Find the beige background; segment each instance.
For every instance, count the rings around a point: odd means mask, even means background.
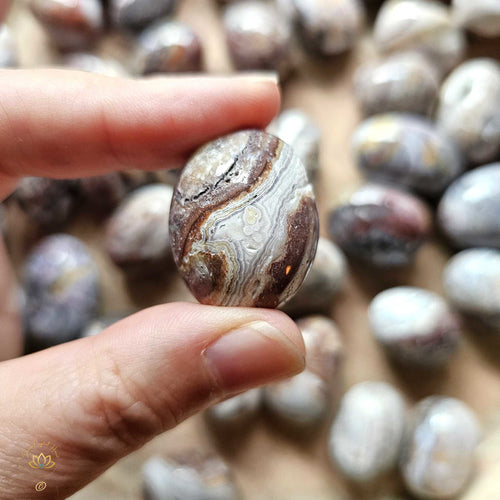
[[[426,244],[422,249],[413,268],[407,271],[369,273],[352,265],[350,276],[331,313],[341,330],[345,346],[344,381],[346,387],[363,380],[384,380],[392,383],[405,393],[409,404],[431,394],[445,394],[463,399],[479,414],[485,430],[485,440],[479,451],[478,468],[481,472],[465,497],[472,500],[500,498],[500,338],[467,332],[461,349],[444,370],[430,373],[414,373],[392,367],[370,335],[366,315],[366,307],[373,296],[387,287],[404,284],[420,286],[441,293],[441,271],[450,253],[443,242]],[[140,498],[140,464],[156,451],[172,452],[191,448],[218,449],[233,467],[236,480],[246,499],[277,499],[294,500],[352,498],[406,498],[397,477],[388,478],[379,485],[363,489],[347,484],[329,465],[325,449],[326,426],[314,436],[300,442],[285,436],[262,416],[244,435],[223,442],[208,432],[203,419],[197,416],[155,440],[138,452],[122,461],[74,497],[79,500],[102,498],[131,499]],[[306,63],[285,85],[283,99],[285,107],[298,106],[306,110],[322,129],[323,138],[318,196],[322,224],[327,210],[345,190],[360,181],[350,156],[349,145],[350,137],[360,118],[351,88],[352,73],[360,62],[375,55],[367,35],[353,53],[318,69]],[[119,270],[113,267],[102,250],[102,223],[80,214],[68,231],[88,241],[103,272],[103,311],[117,313],[132,310],[178,298],[190,298],[187,290],[176,276],[168,275],[148,284],[127,284]],[[229,68],[216,7],[208,0],[184,0],[179,17],[192,25],[204,41],[207,69],[211,72],[227,72]],[[16,3],[8,22],[14,27],[21,46],[22,64],[28,67],[54,63],[54,55],[47,48],[45,36],[20,2]],[[16,206],[10,206],[8,215],[11,231],[10,248],[16,269],[20,270],[24,256],[36,238]],[[100,53],[120,57],[125,63],[132,61],[127,54],[128,42],[118,36],[101,44]],[[499,41],[488,44],[475,40],[470,54],[500,56]]]

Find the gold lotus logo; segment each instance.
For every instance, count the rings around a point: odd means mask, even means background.
[[[29,466],[35,469],[48,469],[52,468],[55,464],[55,463],[52,459],[51,455],[47,455],[47,456],[42,453],[41,453],[37,456],[32,454],[32,458],[30,462],[29,461]]]

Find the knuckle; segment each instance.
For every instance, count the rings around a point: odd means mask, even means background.
[[[135,381],[125,375],[119,363],[114,360],[112,356],[108,356],[108,368],[100,371],[99,383],[95,401],[95,410],[101,418],[104,427],[103,432],[115,441],[121,446],[128,448],[136,448],[155,435],[163,431],[165,427],[165,415],[158,412],[150,402],[147,396],[147,388],[143,388]]]

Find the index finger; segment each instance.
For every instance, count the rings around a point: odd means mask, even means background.
[[[192,150],[208,140],[241,128],[263,128],[278,111],[280,98],[276,80],[268,75],[240,77],[161,77],[139,80],[106,77],[82,72],[52,69],[48,70],[0,70],[0,183],[26,175],[65,178],[95,175],[112,170],[140,169],[151,170],[180,166]]]

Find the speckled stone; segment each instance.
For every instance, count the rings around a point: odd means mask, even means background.
[[[226,400],[213,406],[206,411],[206,416],[211,424],[222,430],[226,431],[233,429],[243,430],[243,427],[249,425],[252,420],[256,415],[259,409],[261,401],[261,389],[253,389]]]
[[[447,361],[457,348],[461,335],[460,323],[458,318],[443,299],[433,292],[415,287],[394,287],[379,293],[371,302],[368,313],[371,329],[376,339],[383,345],[394,360],[400,363],[428,367],[440,365]]]
[[[367,184],[353,193],[346,200],[331,211],[328,217],[328,229],[330,236],[342,249],[346,254],[376,266],[385,267],[405,266],[413,262],[416,252],[427,237],[431,227],[431,215],[429,209],[420,199],[413,195],[387,186],[374,184]]]
[[[452,11],[455,22],[461,26],[478,35],[484,37],[496,37],[500,36],[500,2],[497,0],[452,0]]]
[[[102,214],[108,213],[115,208],[124,198],[128,191],[127,185],[119,172],[113,172],[111,173],[84,178],[80,180],[80,187],[84,204],[87,211]]]
[[[143,497],[148,500],[171,500],[175,499],[190,500],[236,500],[240,497],[234,482],[232,474],[226,463],[216,455],[203,455],[195,450],[184,452],[182,456],[168,457],[154,456],[147,460],[142,468],[143,490]]]
[[[315,256],[319,224],[314,195],[303,165],[290,146],[273,136],[260,131],[250,130],[231,134],[209,143],[198,150],[185,167],[175,190],[170,216],[170,232],[174,257],[177,267],[194,296],[203,304],[238,306],[275,307],[283,304],[297,292]]]
[[[276,136],[291,146],[304,165],[310,181],[314,183],[318,174],[319,166],[320,140],[320,131],[318,127],[306,113],[299,109],[289,109],[284,111],[276,118],[271,123],[267,128],[267,132]]]
[[[263,399],[267,408],[280,422],[299,430],[313,430],[327,417],[340,391],[340,369],[343,356],[343,347],[341,337],[334,322],[326,317],[320,316],[309,316],[297,322],[303,336],[306,350],[306,369],[301,373],[287,380],[266,386],[263,390]]]
[[[173,191],[172,187],[161,184],[152,184],[140,188],[129,194],[116,209],[107,224],[105,242],[106,249],[113,262],[127,271],[135,273],[148,269],[157,268],[167,263],[171,257],[171,242],[168,227],[168,222]]]
[[[71,340],[78,337],[97,311],[99,294],[97,265],[83,243],[76,238],[65,234],[56,234],[46,238],[28,255],[25,271],[25,288],[26,300],[23,313],[29,350],[36,350]]]
[[[397,390],[387,383],[370,381],[356,384],[347,391],[342,400],[331,430],[328,443],[328,450],[333,463],[348,478],[354,481],[363,482],[371,481],[392,469],[397,465],[397,461],[404,430],[405,414],[405,404],[403,398]]]
[[[462,32],[454,24],[448,7],[435,0],[388,0],[382,6],[377,16],[374,27],[374,39],[376,44],[381,51],[386,53],[412,49],[420,51],[428,56],[445,72],[452,68],[462,59],[465,49],[465,38]]]
[[[283,77],[289,73],[291,66],[290,58],[291,30],[289,24],[272,3],[261,0],[245,0],[229,5],[226,9],[223,18],[229,52],[234,65],[239,70],[275,70]]]
[[[481,58],[467,61],[455,69],[444,82],[440,92],[439,105],[437,111],[437,125],[454,140],[468,160],[473,164],[484,163],[495,160],[500,154],[500,64],[493,59]]]
[[[53,43],[61,50],[79,50],[89,47],[104,30],[104,17],[102,5],[100,0],[30,0],[29,4],[34,15],[46,29]]]
[[[161,73],[175,73],[198,72],[202,70],[202,46],[200,38],[188,25],[177,21],[167,20],[161,20],[145,30],[138,39],[138,54],[140,70],[142,74]]]
[[[437,196],[463,171],[463,160],[458,150],[450,139],[435,127],[431,121],[420,116],[396,113],[388,113],[374,116],[364,121],[355,131],[352,142],[353,154],[358,167],[364,175],[373,180],[385,181],[406,187],[426,196]]]
[[[149,24],[160,18],[173,14],[177,8],[178,0],[108,0],[109,6],[108,8],[111,22],[115,28],[126,30],[139,30],[144,28]]]
[[[465,488],[471,477],[474,466],[474,452],[480,439],[481,432],[479,423],[473,412],[462,402],[456,399],[447,397],[432,396],[420,402],[413,411],[407,427],[400,464],[401,472],[408,490],[418,498],[430,499],[454,498]]]
[[[294,297],[283,306],[283,309],[286,313],[296,317],[307,314],[318,313],[324,313],[329,314],[334,298],[339,292],[345,280],[347,273],[347,264],[345,256],[338,246],[324,237],[319,237],[316,255],[312,265],[302,285]]]
[[[11,32],[9,28],[5,25],[0,24],[0,68],[5,68],[16,67],[18,64],[18,59],[17,46],[15,42]]]
[[[452,184],[445,192],[438,207],[438,217],[441,228],[445,234],[456,247],[469,247],[480,246],[500,248],[500,163],[495,163],[478,168],[463,175]]]
[[[290,19],[304,48],[312,55],[326,58],[338,55],[352,48],[358,39],[364,24],[364,11],[363,6],[359,0],[282,0],[277,2],[283,11]]]
[[[72,217],[76,208],[79,195],[79,185],[77,181],[71,180],[56,180],[38,177],[25,177],[19,183],[14,195],[14,197],[20,207],[26,214],[31,223],[44,231],[54,231],[63,227]]]
[[[468,317],[475,319],[488,328],[500,333],[500,251],[494,249],[476,248],[463,251],[454,256],[448,263],[444,269],[443,278],[444,289],[449,300],[454,306]]]
[[[125,77],[128,75],[126,70],[118,61],[110,59],[104,59],[93,54],[85,52],[77,52],[66,55],[62,61],[63,66],[72,69],[89,72],[106,76],[115,77]]]
[[[417,52],[404,52],[391,55],[382,60],[366,63],[357,70],[354,77],[354,87],[357,100],[363,112],[367,116],[390,112],[402,112],[415,114],[430,115],[437,100],[440,83],[440,72],[427,58]]]

